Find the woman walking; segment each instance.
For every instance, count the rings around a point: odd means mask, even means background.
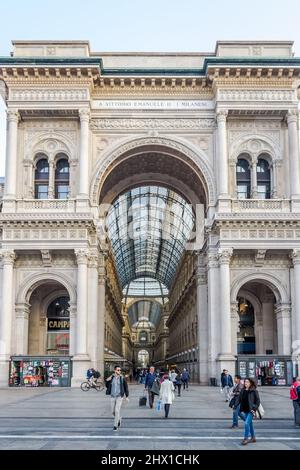
[[[239,398],[240,412],[244,413],[245,420],[244,437],[243,441],[241,443],[242,445],[246,445],[249,443],[255,443],[256,440],[253,423],[253,419],[256,415],[256,411],[258,410],[260,403],[260,398],[256,386],[255,382],[250,378],[246,378],[244,382],[244,387],[241,391]]]
[[[174,386],[172,382],[167,374],[166,373],[163,377],[163,381],[161,384],[159,398],[164,406],[165,414],[165,418],[168,418],[170,407],[174,400],[174,390],[175,390]]]

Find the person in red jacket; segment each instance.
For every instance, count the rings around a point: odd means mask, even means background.
[[[295,425],[300,426],[300,377],[296,377],[290,389],[290,397],[293,402],[294,413],[294,417]]]

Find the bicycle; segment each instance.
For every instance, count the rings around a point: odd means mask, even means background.
[[[87,392],[85,391],[89,391],[92,387],[93,388],[97,391],[102,391],[104,388],[104,384],[102,380],[98,379],[97,378],[95,382],[93,382],[89,379],[85,380],[87,381],[82,382],[80,387],[82,391]]]

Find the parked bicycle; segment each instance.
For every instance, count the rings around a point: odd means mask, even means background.
[[[86,392],[93,388],[97,391],[102,391],[104,388],[104,384],[102,380],[100,379],[94,379],[94,381],[90,380],[92,379],[87,379],[87,380],[81,383],[81,390]]]

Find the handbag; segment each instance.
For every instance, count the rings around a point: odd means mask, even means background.
[[[156,379],[153,383],[153,384],[150,390],[151,392],[157,395],[159,395],[160,389],[159,385]]]
[[[161,410],[161,400],[157,400],[156,405],[156,411],[160,412]]]
[[[147,400],[146,396],[143,396],[139,398],[139,406],[146,406]]]
[[[262,419],[265,413],[264,409],[261,403],[255,413],[256,418],[261,419]]]

